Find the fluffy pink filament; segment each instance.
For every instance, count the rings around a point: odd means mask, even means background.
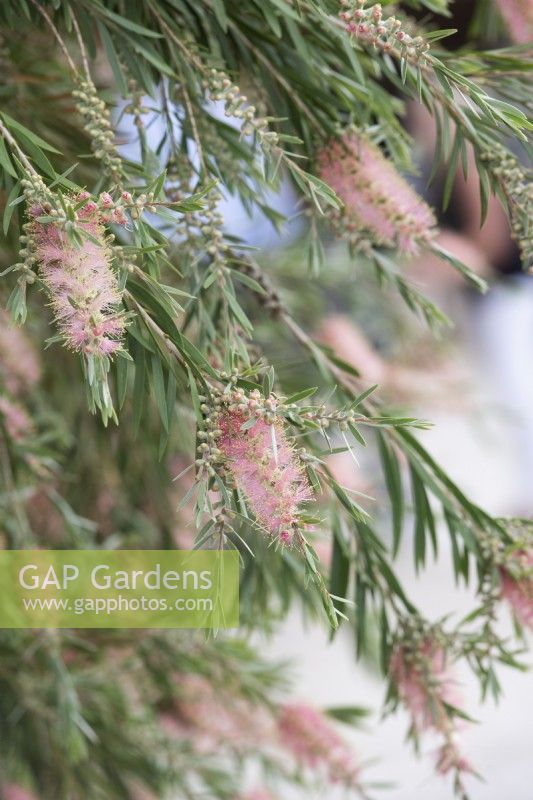
[[[397,646],[391,658],[390,670],[392,679],[398,690],[399,696],[411,715],[413,726],[418,732],[431,728],[446,733],[450,731],[450,718],[446,711],[445,705],[459,706],[460,700],[454,681],[447,668],[447,661],[445,651],[431,642],[427,642],[421,649],[418,657],[421,663],[415,662],[408,657],[401,645]]]
[[[420,243],[429,241],[434,235],[436,222],[432,211],[400,175],[378,147],[371,143],[366,137],[348,132],[339,140],[333,141],[318,157],[320,177],[333,188],[344,204],[342,218],[348,232],[368,233],[379,244],[397,248],[408,255],[417,253]]]
[[[330,782],[354,786],[358,784],[359,772],[350,749],[331,724],[321,712],[305,704],[286,704],[282,709],[278,721],[278,727],[281,744],[287,749],[302,766],[323,771]]]
[[[518,44],[530,44],[533,39],[533,0],[497,0],[497,4],[499,8],[511,38]]]
[[[7,391],[12,395],[18,395],[32,388],[38,381],[40,377],[40,364],[36,353],[22,330],[14,326],[6,313],[0,310],[0,376]]]
[[[267,423],[260,419],[250,428],[243,430],[242,426],[247,422],[248,418],[243,412],[226,410],[219,420],[221,434],[218,444],[237,485],[244,493],[259,525],[269,533],[286,543],[290,543],[299,519],[301,503],[311,499],[311,492],[305,476],[289,443],[281,422]]]
[[[511,570],[504,567],[500,570],[501,580],[501,595],[508,602],[520,624],[533,630],[533,551],[521,551],[513,555],[517,566],[525,573],[519,576],[513,574]]]
[[[116,276],[110,264],[110,254],[99,215],[91,207],[78,212],[80,229],[93,238],[84,238],[79,246],[70,242],[65,233],[53,224],[34,223],[33,230],[37,256],[41,266],[40,273],[49,293],[59,329],[69,347],[76,351],[91,355],[107,356],[120,349],[125,320],[119,311],[121,296]],[[33,209],[34,217],[42,214],[41,209]]]
[[[0,394],[0,417],[10,438],[18,442],[33,432],[33,423],[26,411],[19,404],[14,402],[6,396]]]

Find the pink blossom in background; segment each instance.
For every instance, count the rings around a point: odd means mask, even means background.
[[[302,703],[284,705],[278,719],[278,728],[281,745],[289,751],[301,766],[324,772],[327,779],[334,783],[341,783],[351,786],[357,786],[359,781],[359,771],[350,748],[337,732],[331,722],[317,709]]]
[[[444,775],[451,771],[458,773],[474,772],[472,766],[463,754],[460,746],[459,731],[463,724],[463,720],[448,714],[447,705],[461,710],[462,702],[455,680],[448,667],[446,654],[443,648],[428,640],[416,655],[407,654],[401,644],[396,647],[391,658],[390,673],[401,700],[410,714],[413,728],[419,734],[430,729],[442,735],[443,742],[437,753],[436,769],[439,774]]]
[[[420,650],[421,667],[412,661],[413,656],[408,656],[401,644],[396,647],[391,657],[390,670],[391,677],[398,690],[399,696],[411,715],[413,726],[419,733],[429,728],[433,728],[442,732],[448,731],[450,720],[445,708],[445,704],[460,707],[460,699],[455,682],[448,669],[445,650],[428,641]]]
[[[125,325],[123,316],[119,311],[121,296],[117,279],[110,262],[110,253],[98,212],[93,211],[92,206],[78,212],[80,230],[90,235],[93,239],[85,238],[79,246],[70,242],[63,231],[51,224],[34,223],[33,234],[36,246],[36,254],[40,263],[40,273],[49,293],[57,324],[69,347],[76,351],[90,355],[105,356],[110,355],[120,348]],[[41,215],[41,209],[33,209],[34,216]]]
[[[0,309],[0,378],[7,392],[12,395],[18,395],[31,389],[39,381],[41,370],[38,356],[29,340],[21,329],[13,325],[7,313]]]
[[[243,412],[226,410],[221,416],[219,424],[222,432],[217,444],[226,459],[228,468],[246,497],[259,525],[269,533],[285,543],[291,543],[295,528],[298,524],[301,503],[311,499],[311,491],[302,468],[298,462],[280,421],[269,424],[260,419],[250,428],[243,431],[242,427],[249,419]]]
[[[513,574],[512,563],[509,564],[509,568],[502,567],[500,571],[501,581],[501,594],[503,599],[507,601],[520,624],[533,630],[533,551],[521,551],[514,554],[510,562],[515,561],[515,566],[524,574]]]
[[[177,695],[173,706],[160,714],[160,723],[169,736],[180,737],[186,736],[193,738],[196,749],[200,752],[211,753],[223,747],[242,752],[260,746],[262,741],[266,741],[270,736],[268,720],[263,717],[260,710],[240,699],[230,692],[226,692],[213,686],[205,676],[187,673],[176,676]]]
[[[8,784],[2,786],[1,789],[3,800],[36,800],[36,796],[27,790],[16,784]]]
[[[445,775],[452,771],[456,771],[465,773],[474,771],[471,763],[462,753],[460,743],[455,735],[452,734],[442,746],[437,753],[437,758],[436,769],[439,774]]]
[[[33,432],[33,422],[24,408],[4,395],[0,395],[0,417],[10,438],[18,442]]]
[[[366,233],[378,243],[390,247],[396,247],[406,254],[416,254],[421,243],[429,241],[435,234],[435,218],[430,208],[398,173],[392,162],[387,159],[379,148],[362,135],[347,133],[341,139],[331,142],[328,148],[318,155],[318,164],[321,178],[332,187],[344,204],[341,216],[347,233],[356,232]]]
[[[273,796],[269,793],[261,789],[255,789],[239,797],[238,800],[274,800]]]
[[[533,0],[497,0],[497,4],[504,20],[510,36],[516,44],[531,44],[533,40]]]

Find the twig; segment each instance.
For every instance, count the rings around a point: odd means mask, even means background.
[[[70,9],[70,13],[72,20],[73,25],[78,42],[81,54],[84,70],[88,79],[91,80],[91,76],[90,72],[88,56],[86,48],[82,38],[78,23],[75,15],[71,7]]]
[[[77,73],[78,70],[68,51],[62,38],[47,11],[35,0],[31,0],[32,4],[36,7],[39,12],[45,19],[50,29],[54,35],[73,73]]]

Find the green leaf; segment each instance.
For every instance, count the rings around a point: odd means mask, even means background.
[[[366,587],[364,577],[359,570],[356,574],[355,589],[355,612],[354,616],[355,622],[356,651],[358,656],[362,654],[365,642],[366,634]]]
[[[131,367],[131,362],[119,355],[115,362],[117,387],[118,409],[122,409],[126,397],[128,385],[128,380]]]
[[[457,161],[460,150],[461,138],[460,129],[457,128],[452,151],[447,166],[447,171],[442,198],[442,207],[445,211],[448,207],[455,181],[457,170]]]
[[[11,117],[3,110],[0,114],[9,129],[16,131],[20,134],[27,140],[32,143],[35,147],[43,149],[56,154],[61,155],[60,151],[49,144],[43,139],[20,123]]]
[[[412,614],[416,613],[416,609],[407,597],[397,577],[390,566],[382,555],[378,554],[378,566],[381,573],[392,592],[402,601],[408,611]]]
[[[350,405],[350,409],[354,409],[361,404],[378,388],[378,384],[375,384],[370,387],[358,395],[351,401]]]
[[[97,19],[97,24],[101,40],[107,55],[108,61],[114,76],[118,91],[122,97],[128,97],[128,91],[127,82],[122,69],[111,35],[105,26]]]
[[[257,293],[261,295],[266,295],[265,291],[261,285],[255,280],[246,274],[238,270],[232,270],[232,277]]]
[[[336,720],[345,724],[352,725],[357,725],[364,719],[371,715],[372,711],[370,708],[359,706],[337,706],[335,707],[328,707],[325,711],[326,714]]]
[[[17,197],[20,189],[20,183],[17,181],[13,186],[8,196],[4,210],[3,221],[3,231],[4,235],[7,235],[12,216],[15,210],[15,206],[12,201]]]
[[[228,28],[228,19],[224,2],[224,0],[212,0],[212,7],[217,20],[224,33],[226,33]]]
[[[400,467],[396,454],[388,444],[383,434],[379,433],[377,438],[380,455],[392,511],[393,545],[392,552],[395,557],[397,554],[401,539],[402,525],[404,510],[404,502],[403,491]]]
[[[0,136],[0,166],[10,175],[16,179],[18,178],[17,172],[13,166],[4,141],[3,137]]]
[[[349,551],[347,542],[344,539],[340,525],[340,520],[336,517],[334,521],[333,530],[333,548],[330,569],[330,578],[329,589],[331,594],[343,598],[347,596],[350,568]]]
[[[487,282],[447,250],[433,242],[431,248],[436,255],[449,263],[470,283],[481,292],[484,293],[488,290],[488,286]]]
[[[264,376],[263,383],[263,392],[265,397],[269,397],[271,395],[274,385],[275,379],[275,375],[274,368],[271,366]]]
[[[167,412],[166,395],[166,391],[163,370],[161,360],[158,355],[151,355],[151,369],[153,381],[153,389],[157,407],[161,421],[166,432],[168,433],[169,427],[169,421]]]
[[[163,38],[163,35],[130,20],[127,16],[119,15],[99,3],[96,7],[97,11],[120,27],[132,32],[137,33],[143,36],[151,38]]]
[[[430,42],[434,42],[442,39],[448,37],[457,33],[457,29],[450,28],[448,29],[442,29],[422,34],[425,39]]]
[[[411,467],[410,474],[415,518],[414,535],[414,554],[415,568],[417,569],[425,564],[426,556],[426,527],[428,523],[427,517],[428,513],[428,502],[424,486],[415,470]]]
[[[133,427],[134,435],[137,435],[143,414],[145,397],[146,366],[144,349],[140,346],[138,342],[135,342],[133,350],[135,365],[135,373],[132,402],[133,404]]]
[[[312,387],[299,391],[294,394],[289,396],[285,401],[285,405],[290,405],[295,404],[302,400],[307,398],[313,395],[317,392],[317,387]]]

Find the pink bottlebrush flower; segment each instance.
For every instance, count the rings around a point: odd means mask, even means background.
[[[396,247],[405,254],[416,254],[421,243],[429,242],[434,235],[436,222],[432,211],[401,176],[377,146],[372,143],[364,136],[348,132],[339,140],[333,141],[318,157],[320,177],[332,187],[344,204],[340,221],[346,232],[367,234],[379,244],[390,247]]]
[[[219,424],[221,432],[218,445],[226,460],[226,465],[232,474],[238,487],[243,491],[260,526],[283,543],[290,543],[299,521],[301,503],[310,500],[312,496],[305,474],[297,461],[282,424],[278,419],[270,425],[259,418],[251,428],[244,430],[242,426],[250,419],[244,412],[226,410],[220,417]]]
[[[455,683],[448,669],[446,654],[443,648],[429,641],[422,646],[417,654],[409,656],[401,645],[396,646],[391,658],[390,669],[391,677],[398,690],[399,696],[411,715],[413,726],[418,733],[430,728],[446,733],[450,727],[450,718],[446,710],[446,705],[460,707],[460,700]]]
[[[105,192],[104,192],[99,195],[99,201],[101,206],[106,208],[110,208],[113,207],[113,199],[109,193]]]
[[[87,215],[91,215],[95,214],[98,210],[98,206],[97,205],[94,201],[91,200],[85,204],[83,208],[83,212]],[[80,199],[79,196],[78,199]]]
[[[125,226],[127,225],[128,221],[127,217],[124,211],[121,207],[118,207],[113,210],[111,215],[111,219],[115,224],[119,224]]]
[[[507,601],[520,624],[533,630],[533,550],[515,552],[506,565],[500,569],[501,583],[501,596]]]
[[[4,395],[0,395],[0,417],[10,438],[16,441],[20,441],[33,432],[33,424],[31,419],[25,410],[18,404],[14,402]]]
[[[349,786],[357,786],[359,781],[359,772],[351,750],[326,717],[319,711],[305,704],[295,703],[286,705],[282,708],[278,721],[278,730],[281,743],[294,757],[301,766],[322,771],[330,782],[343,784]]]
[[[16,396],[31,389],[39,381],[41,369],[37,355],[30,342],[21,329],[14,326],[6,313],[0,310],[0,379],[9,394]]]
[[[41,265],[40,274],[49,293],[59,329],[69,347],[86,355],[109,356],[120,348],[125,325],[123,314],[119,310],[121,295],[116,276],[110,264],[110,254],[100,217],[91,210],[82,209],[79,213],[79,228],[90,236],[79,245],[70,242],[65,233],[53,224],[34,222],[33,231],[37,257]],[[34,217],[40,216],[40,209],[33,209]]]
[[[533,0],[497,0],[497,4],[504,20],[508,31],[512,40],[518,44],[530,44],[533,40]]]

